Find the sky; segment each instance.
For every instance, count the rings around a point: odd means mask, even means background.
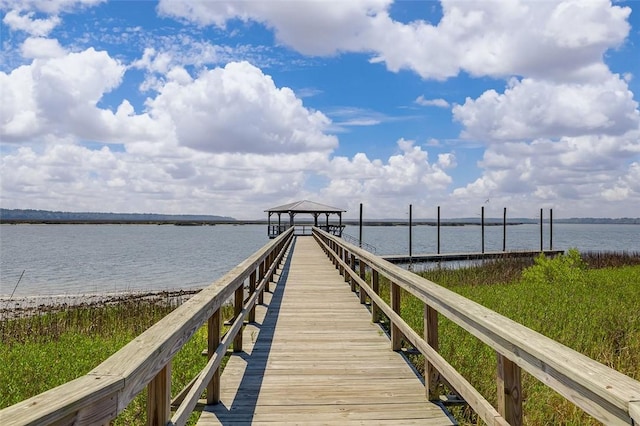
[[[202,0],[118,1],[90,0],[0,0],[2,55],[0,59],[0,207],[70,211],[225,215],[240,219],[266,219],[264,209],[304,199],[346,209],[345,218],[358,218],[360,202],[366,218],[406,218],[411,204],[414,218],[434,218],[440,205],[443,217],[475,217],[483,206],[488,217],[501,217],[505,206],[510,217],[538,217],[540,209],[553,209],[554,217],[640,217],[640,1],[570,0],[443,0],[439,1],[359,0],[266,0],[244,1]]]

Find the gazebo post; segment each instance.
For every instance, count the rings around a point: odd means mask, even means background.
[[[271,229],[271,224],[270,220],[272,213],[273,212],[268,212],[268,235],[270,238],[272,234]]]

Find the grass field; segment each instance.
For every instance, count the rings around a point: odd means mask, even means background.
[[[475,267],[453,270],[436,269],[419,274],[555,340],[635,379],[640,380],[640,277],[639,256],[606,256],[593,254],[581,257],[577,252],[571,250],[568,254],[554,259],[538,258],[533,266],[530,260],[502,260]],[[496,356],[493,350],[450,321],[440,315],[439,336],[440,353],[496,407],[497,402],[496,391]],[[527,425],[595,425],[599,423],[528,374],[523,372],[524,420]],[[419,333],[423,332],[423,304],[414,297],[403,292],[401,309],[403,318]],[[471,424],[477,420],[473,414],[459,409],[455,415],[462,424]],[[412,359],[419,371],[423,370],[424,361],[420,355]]]
[[[425,277],[523,324],[635,379],[640,380],[640,273],[640,256],[604,255],[579,256],[573,252],[555,259],[538,258],[535,265],[526,260],[504,260],[488,262],[481,266],[453,270],[439,269],[421,273]],[[113,305],[72,307],[68,309],[51,311],[44,307],[38,314],[26,318],[0,320],[0,409],[13,404],[85,374],[173,309],[174,304],[153,302],[135,298]],[[454,324],[440,316],[440,353],[455,367],[492,403],[496,403],[495,375],[496,363],[494,352]],[[525,423],[529,425],[563,424],[568,425],[598,424],[572,405],[525,373],[523,378]],[[193,378],[207,361],[200,353],[206,346],[206,331],[202,328],[176,356],[172,370],[173,394],[177,392]],[[422,332],[422,303],[405,293],[402,299],[402,316],[417,332]],[[116,424],[145,424],[144,391],[117,420]],[[474,415],[459,409],[456,415],[461,422],[469,424],[475,422]],[[419,368],[424,361],[416,356],[414,361]]]
[[[41,307],[39,314],[17,319],[6,319],[0,322],[0,375],[2,382],[0,389],[0,408],[6,407],[86,374],[103,361],[175,308],[174,303],[132,297],[128,299],[124,298],[116,304],[95,304],[91,306],[76,306],[62,311],[57,307]],[[206,326],[198,331],[177,354],[172,363],[172,394],[176,394],[205,366],[207,359],[201,353],[207,346]],[[143,391],[118,418],[114,424],[119,425],[146,424],[146,391]],[[222,312],[225,317],[230,317],[232,312],[230,308]]]

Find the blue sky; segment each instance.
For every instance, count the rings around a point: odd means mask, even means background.
[[[486,0],[406,1],[378,0],[326,1],[202,1],[0,0],[2,57],[0,64],[1,207],[58,210],[214,214],[246,219],[261,218],[266,208],[306,198],[349,210],[348,217],[357,217],[360,202],[369,218],[403,217],[412,203],[415,217],[434,217],[438,204],[446,217],[475,216],[483,205],[491,216],[500,216],[505,206],[512,216],[535,217],[541,208],[553,208],[555,217],[596,216],[639,217],[640,195],[640,1],[569,0],[555,1]]]

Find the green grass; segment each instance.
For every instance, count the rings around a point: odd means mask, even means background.
[[[65,310],[43,307],[36,315],[15,319],[5,319],[0,322],[0,375],[2,382],[0,389],[0,409],[9,406],[86,374],[149,327],[168,314],[176,305],[133,298],[113,305],[72,307]],[[175,356],[172,365],[172,395],[177,394],[206,364],[207,359],[200,354],[207,345],[206,326],[199,330]],[[144,424],[146,420],[146,390],[139,394],[113,424],[119,425]],[[223,312],[224,317],[231,317],[231,310]],[[191,424],[198,417],[193,414]]]
[[[504,260],[490,263],[485,267],[479,266],[452,271],[439,269],[420,273],[424,277],[447,287],[452,290],[633,378],[640,381],[640,312],[638,298],[640,291],[640,266],[624,266],[613,268],[592,269],[577,252],[571,251],[566,255],[555,259],[539,258],[534,266],[526,267],[526,263]],[[496,407],[497,402],[496,391],[496,356],[493,350],[447,319],[440,315],[439,335],[440,353],[475,387]],[[529,375],[523,373],[524,424],[535,425],[560,424],[574,425],[599,424],[568,401]],[[423,302],[403,291],[401,310],[403,318],[418,334],[423,332]],[[462,423],[469,424],[476,420],[474,416],[458,410],[456,414]],[[424,360],[420,355],[412,359],[419,371],[423,370]],[[385,286],[381,293],[387,298],[388,290]]]

